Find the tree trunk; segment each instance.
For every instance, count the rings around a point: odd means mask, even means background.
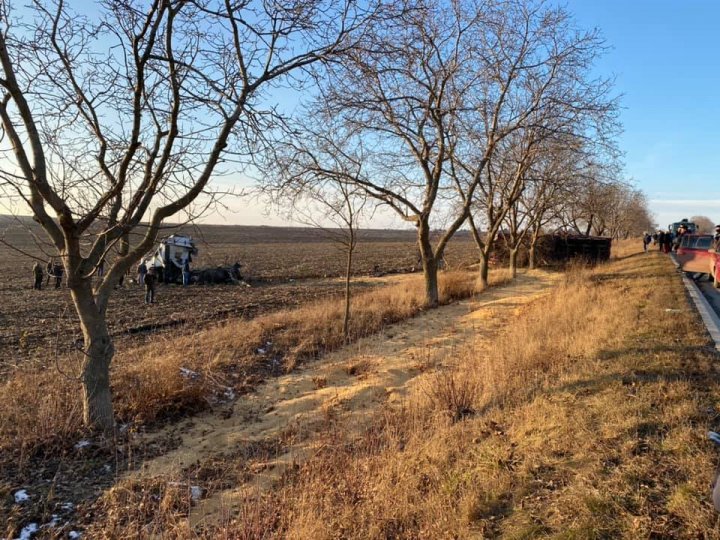
[[[71,292],[79,317],[84,339],[84,351],[85,355],[82,370],[83,408],[83,417],[85,425],[93,429],[101,430],[107,434],[112,432],[114,427],[114,419],[110,387],[110,364],[114,354],[114,348],[105,319],[92,296],[91,285],[87,279],[82,283],[72,287]]]
[[[540,235],[540,230],[535,230],[530,238],[530,244],[528,247],[528,270],[535,270],[536,263],[535,259],[537,248],[537,242]]]
[[[488,278],[489,274],[489,253],[482,251],[480,254],[479,268],[479,272],[477,281],[476,288],[479,291],[485,290],[489,284]]]
[[[343,326],[343,336],[346,343],[349,341],[350,303],[351,303],[351,275],[353,251],[352,247],[348,249],[347,258],[345,288],[345,300]]]
[[[513,279],[517,276],[517,261],[518,249],[515,247],[509,249],[509,268],[510,274]]]
[[[536,234],[533,234],[529,245],[528,252],[528,269],[531,270],[535,269],[536,265],[536,247],[538,238]]]
[[[433,253],[432,246],[430,242],[430,235],[429,224],[425,222],[418,223],[418,241],[422,260],[425,283],[426,300],[425,305],[429,308],[434,308],[438,306],[439,302],[438,282],[437,273],[437,261]]]

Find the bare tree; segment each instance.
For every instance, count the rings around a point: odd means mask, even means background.
[[[307,123],[315,124],[320,120],[326,125],[333,125],[326,135],[326,146],[338,148],[362,162],[362,174],[346,177],[346,181],[356,186],[417,228],[417,238],[425,279],[426,304],[431,307],[438,305],[437,269],[447,242],[465,221],[478,178],[463,185],[465,199],[443,233],[433,245],[430,234],[440,207],[448,202],[443,195],[454,189],[444,171],[451,152],[450,131],[478,69],[471,51],[475,35],[485,12],[470,2],[427,2],[420,8],[407,13],[405,19],[385,25],[375,33],[372,50],[357,50],[348,55],[348,62],[334,66],[321,98],[311,112]],[[333,160],[317,160],[307,163],[307,171],[338,174]]]
[[[287,213],[289,218],[314,228],[336,245],[345,257],[345,279],[344,310],[342,328],[343,336],[346,342],[350,340],[351,298],[351,284],[353,269],[353,260],[359,237],[359,229],[366,209],[367,197],[365,193],[354,185],[336,177],[317,177],[313,175],[305,178],[291,176],[292,180],[284,182],[277,189],[265,190],[265,194],[270,196],[272,203],[277,206],[279,212]],[[290,175],[294,165],[285,162],[283,167]]]
[[[715,225],[709,217],[705,216],[694,216],[689,220],[696,224],[699,233],[704,233],[706,234],[713,233]]]
[[[98,3],[99,16],[91,18],[69,9],[64,0],[37,0],[25,9],[13,13],[6,2],[2,4],[0,39],[1,78],[0,120],[3,130],[2,193],[28,209],[45,230],[65,266],[67,281],[84,336],[82,379],[85,424],[108,431],[114,425],[108,368],[115,352],[106,321],[106,309],[114,285],[151,248],[163,221],[199,202],[211,178],[245,162],[263,141],[264,134],[279,123],[268,92],[279,85],[299,82],[309,69],[348,52],[362,39],[368,21],[384,10],[372,2],[309,0],[299,3],[205,0],[163,0]],[[118,253],[99,284],[94,287],[92,277],[100,261],[118,245]]]
[[[614,178],[600,180],[584,178],[579,189],[574,192],[573,199],[566,207],[566,213],[562,220],[575,232],[588,235],[606,236],[616,239],[626,238],[632,235],[638,235],[653,228],[653,220],[644,194],[624,181]]]
[[[535,268],[537,264],[537,244],[543,230],[558,220],[573,197],[567,195],[576,188],[573,174],[577,167],[578,159],[582,159],[582,152],[568,140],[563,143],[553,144],[546,148],[539,159],[533,165],[527,185],[518,203],[521,208],[521,212],[527,216],[528,254],[528,264],[529,270]]]
[[[458,142],[453,152],[453,176],[484,177],[476,191],[471,226],[480,253],[479,287],[487,286],[489,253],[507,214],[524,191],[527,172],[542,150],[544,141],[574,135],[609,146],[616,131],[616,101],[610,94],[612,81],[593,77],[591,67],[604,50],[603,41],[597,32],[579,30],[566,10],[540,2],[518,0],[503,3],[493,16],[478,45],[478,53],[483,56],[483,82],[474,96],[474,106],[455,124]]]
[[[511,238],[504,237],[510,248],[510,264],[513,277],[517,274],[515,266],[517,251],[516,247],[522,239],[518,233],[520,225],[518,201],[525,189],[527,173],[534,154],[535,140],[522,141],[522,132],[518,131],[511,136],[498,143],[492,160],[485,168],[483,181],[479,186],[473,213],[469,217],[472,236],[478,248],[480,257],[480,265],[478,281],[480,289],[488,286],[488,278],[490,253],[504,224],[509,224]],[[485,227],[484,235],[477,228],[478,216]],[[503,151],[502,146],[509,147]]]

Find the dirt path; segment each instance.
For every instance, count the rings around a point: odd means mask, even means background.
[[[361,428],[374,410],[386,403],[401,402],[413,386],[419,384],[424,375],[452,358],[452,351],[474,337],[482,336],[488,345],[496,333],[515,313],[519,307],[545,293],[560,277],[556,274],[533,272],[519,277],[513,284],[490,289],[475,299],[445,306],[389,328],[381,334],[360,341],[282,377],[276,378],[257,388],[255,392],[238,400],[228,414],[205,414],[172,429],[182,437],[182,442],[176,450],[145,463],[139,475],[182,477],[193,464],[212,462],[231,454],[248,456],[240,451],[253,445],[275,449],[270,459],[256,459],[243,475],[244,484],[221,489],[216,486],[194,505],[190,520],[194,524],[213,521],[233,512],[233,501],[251,489],[263,489],[280,477],[286,466],[302,461],[316,443],[313,436],[331,418],[348,430]]]

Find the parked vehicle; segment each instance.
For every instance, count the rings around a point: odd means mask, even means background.
[[[709,266],[709,276],[713,283],[714,287],[720,289],[720,251],[717,251],[714,247],[709,250],[710,259]]]
[[[685,218],[680,221],[670,224],[668,227],[671,233],[673,240],[677,236],[677,232],[680,227],[684,225],[688,232],[688,233],[693,234],[697,233],[697,226],[694,222],[690,222]]]
[[[712,254],[709,250],[713,245],[713,236],[708,234],[687,234],[683,236],[676,252],[677,259],[683,271],[690,274],[700,273],[710,275],[710,271],[713,261]]]

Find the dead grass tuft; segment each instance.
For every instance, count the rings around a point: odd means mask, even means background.
[[[478,380],[473,377],[468,377],[452,371],[443,370],[432,377],[425,390],[426,394],[431,401],[433,407],[447,415],[453,423],[475,413],[475,404],[479,391],[480,385]]]
[[[81,431],[82,421],[82,407],[77,390],[77,382],[67,380],[55,373],[30,371],[18,373],[0,386],[0,453],[15,456],[15,464],[22,467],[28,459],[38,454],[56,452],[58,445],[62,447],[71,446]]]
[[[160,535],[164,537],[179,538],[192,536],[192,532],[185,518],[188,514],[192,503],[192,487],[184,483],[169,483],[166,479],[157,478],[141,480],[124,480],[103,494],[93,507],[93,511],[104,515],[101,523],[91,524],[83,533],[90,538],[126,538],[139,539]]]

